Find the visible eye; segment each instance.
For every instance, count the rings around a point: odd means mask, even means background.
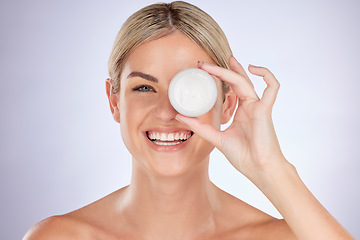
[[[150,87],[152,86],[146,85],[139,85],[141,86],[137,86],[132,89],[133,91],[146,92],[155,92],[154,88]]]

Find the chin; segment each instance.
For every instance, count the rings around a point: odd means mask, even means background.
[[[145,173],[151,177],[151,176],[163,178],[175,178],[193,174],[197,174],[200,172],[207,172],[209,163],[209,156],[208,154],[201,157],[196,160],[192,157],[186,156],[186,154],[180,156],[176,154],[169,154],[167,153],[162,156],[158,156],[155,158],[140,159],[142,160],[133,159],[133,160],[137,166],[132,167],[141,167],[138,165],[142,165],[141,168],[145,169]]]

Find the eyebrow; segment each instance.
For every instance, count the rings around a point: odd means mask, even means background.
[[[157,77],[156,79],[155,77],[148,74],[147,74],[140,72],[131,72],[127,77],[127,78],[136,77],[140,77],[147,80],[157,83],[158,83]]]

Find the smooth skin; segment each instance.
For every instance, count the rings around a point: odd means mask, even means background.
[[[111,93],[112,83],[110,79],[106,81],[106,89],[112,114],[116,122],[120,123],[122,137],[133,158],[132,178],[130,185],[76,211],[60,216],[51,217],[37,224],[27,233],[24,239],[154,239],[271,239],[353,239],[329,213],[320,205],[301,181],[292,165],[287,162],[280,149],[271,119],[271,111],[280,85],[269,70],[261,67],[249,66],[249,73],[263,77],[268,86],[261,99],[257,95],[249,78],[242,67],[232,56],[229,60],[231,71],[218,67],[206,53],[182,33],[176,31],[167,36],[146,42],[134,50],[127,59],[121,77],[120,93],[115,94]],[[189,118],[178,114],[171,105],[168,99],[167,92],[170,81],[177,72],[191,67],[198,67],[210,73],[217,81],[219,94],[214,109],[199,118]],[[208,175],[209,155],[214,147],[218,148],[239,172],[243,174],[259,187],[281,213],[285,220],[272,217],[217,188],[210,180]],[[191,130],[195,133],[191,138],[175,147],[161,147],[154,145],[144,134],[149,131],[169,132],[181,130]],[[232,89],[224,96],[221,89],[221,83],[219,79],[228,82]],[[229,121],[235,110],[234,120],[229,128],[220,132],[220,125]],[[134,72],[148,74],[154,82]]]

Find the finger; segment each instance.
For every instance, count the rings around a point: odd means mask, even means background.
[[[260,100],[256,93],[251,83],[243,76],[231,70],[220,67],[213,64],[203,62],[199,62],[198,67],[203,70],[207,71],[209,74],[219,78],[220,79],[230,84],[231,87],[235,93],[239,98],[242,101],[250,99]]]
[[[274,102],[275,102],[278,91],[280,87],[279,83],[275,77],[267,68],[250,65],[249,66],[249,70],[252,74],[263,77],[263,78],[267,85],[266,89],[264,91],[261,101],[270,106],[273,106]]]
[[[212,126],[209,124],[202,122],[200,119],[192,117],[187,117],[180,114],[177,114],[175,118],[180,122],[186,124],[193,132],[197,134],[202,138],[206,140],[212,144],[219,149],[220,149],[222,144],[220,143],[222,142],[221,137],[222,132],[221,131],[216,129]]]
[[[234,56],[231,56],[229,59],[229,61],[230,69],[235,72],[245,77],[249,82],[253,87],[253,84],[248,76],[246,72],[242,66],[236,59]]]

